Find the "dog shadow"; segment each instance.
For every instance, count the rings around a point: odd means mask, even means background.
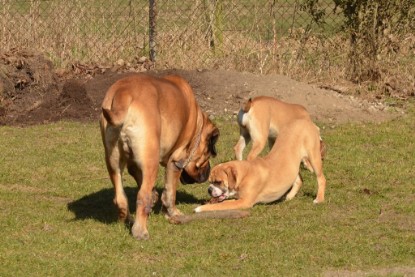
[[[92,219],[106,224],[110,224],[118,221],[118,212],[116,207],[113,202],[114,195],[114,191],[111,187],[107,189],[103,189],[97,192],[92,193],[69,203],[67,205],[68,210],[72,212],[75,216],[74,221],[81,220]],[[125,187],[124,190],[128,200],[130,213],[134,215],[136,208],[136,200],[138,188],[129,187]],[[183,191],[177,191],[176,198],[176,203],[198,204],[202,203],[202,200],[196,198],[192,195]],[[155,214],[160,214],[162,210],[161,198],[162,190],[157,188],[160,197],[151,211]]]

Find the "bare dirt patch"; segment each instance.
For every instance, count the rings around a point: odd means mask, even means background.
[[[119,66],[115,69],[105,69],[99,68],[74,74],[75,70],[68,72],[59,72],[52,67],[52,63],[41,54],[24,51],[15,51],[7,53],[0,53],[0,125],[23,125],[47,123],[62,120],[90,121],[98,119],[101,103],[108,87],[117,80],[133,72],[124,66]],[[279,75],[257,75],[249,73],[221,70],[167,70],[156,72],[147,72],[155,75],[178,74],[187,79],[193,88],[199,103],[203,110],[213,116],[234,115],[238,111],[240,106],[246,99],[260,95],[269,95],[288,102],[302,104],[307,108],[315,120],[334,124],[348,122],[381,122],[395,117],[398,113],[391,113],[385,105],[379,102],[377,103],[342,95],[334,91],[326,90]]]
[[[360,271],[362,270],[356,271],[342,270],[332,271],[328,271],[323,274],[324,277],[353,277],[376,276],[415,276],[415,268],[413,267],[394,267],[392,268],[385,268],[375,269],[367,271]]]

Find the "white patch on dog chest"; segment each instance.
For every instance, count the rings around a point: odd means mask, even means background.
[[[238,119],[237,119],[239,123],[243,126],[246,126],[248,124],[249,120],[249,115],[248,113],[244,113],[242,109],[241,109],[238,114]]]
[[[233,190],[231,190],[230,192],[229,190],[229,195],[227,196],[232,197],[236,197],[237,199],[237,191]]]
[[[277,126],[271,122],[269,129],[269,137],[276,138],[278,134],[279,131],[278,126]]]

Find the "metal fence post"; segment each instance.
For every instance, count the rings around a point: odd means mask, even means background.
[[[155,63],[156,61],[156,19],[157,15],[156,4],[156,0],[149,0],[149,57],[151,62]]]

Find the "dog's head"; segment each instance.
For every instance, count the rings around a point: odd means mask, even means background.
[[[217,153],[215,146],[217,141],[219,137],[219,131],[217,127],[210,121],[206,114],[203,113],[203,128],[201,132],[199,145],[194,151],[190,161],[188,163],[183,169],[180,180],[184,184],[201,183],[206,181],[210,173],[210,165],[209,161],[210,157],[215,157]]]
[[[222,201],[236,194],[237,182],[237,172],[233,166],[228,163],[223,164],[219,164],[213,168],[209,177],[209,182],[210,184],[208,189],[208,193],[213,197],[218,198],[219,201]]]

